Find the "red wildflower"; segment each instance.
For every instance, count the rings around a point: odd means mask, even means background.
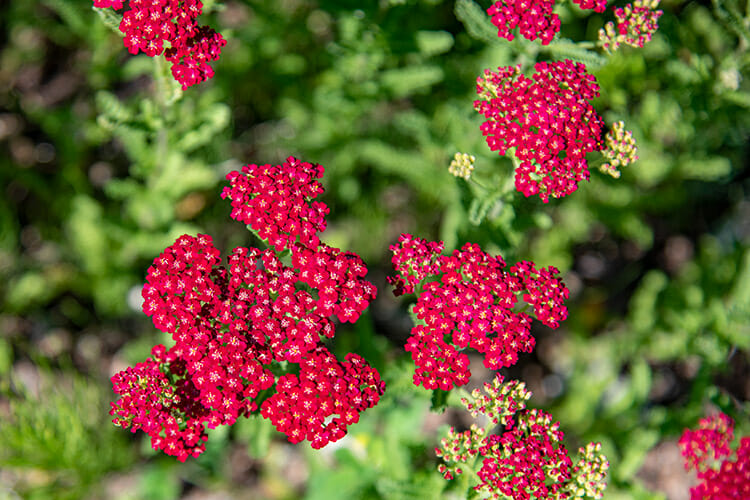
[[[573,0],[573,3],[578,4],[581,9],[590,9],[596,12],[601,13],[605,11],[607,4],[607,0]]]
[[[110,414],[114,416],[114,423],[135,432],[140,429],[150,435],[153,448],[174,456],[184,462],[188,456],[198,456],[204,451],[207,438],[203,423],[211,418],[211,410],[201,405],[198,399],[198,392],[185,372],[184,364],[172,350],[166,352],[164,346],[158,345],[152,351],[153,357],[112,377],[113,389],[122,397],[116,402],[111,404],[112,408]],[[176,381],[169,381],[172,376]]]
[[[520,67],[500,67],[496,73],[486,69],[484,77],[478,79],[477,92],[482,99],[474,102],[475,109],[487,119],[480,127],[490,148],[502,155],[512,148],[520,162],[515,174],[516,188],[526,196],[537,195],[545,202],[551,197],[563,197],[575,191],[580,181],[589,179],[588,165],[585,158],[586,152],[603,150],[603,121],[588,101],[599,95],[599,88],[594,77],[588,74],[583,64],[567,60],[549,63],[538,62],[532,79],[521,74]]]
[[[144,300],[143,309],[157,328],[172,335],[176,345],[167,353],[113,376],[113,385],[122,398],[112,405],[116,423],[133,430],[142,429],[152,437],[152,445],[182,460],[203,451],[204,426],[230,425],[262,407],[261,413],[294,443],[308,438],[316,449],[341,438],[364,410],[375,405],[385,389],[377,371],[358,356],[351,353],[342,364],[325,348],[320,337],[334,336],[333,314],[341,321],[356,321],[377,293],[375,287],[365,279],[368,270],[358,255],[321,244],[314,234],[324,226],[327,209],[316,212],[321,218],[309,226],[310,211],[304,211],[305,196],[315,196],[322,188],[294,165],[311,166],[290,158],[283,172],[270,172],[266,186],[260,186],[260,175],[251,179],[257,197],[250,201],[238,194],[243,192],[241,181],[233,184],[233,207],[264,197],[273,201],[262,207],[252,204],[252,213],[262,220],[298,219],[306,232],[297,243],[298,232],[286,229],[283,247],[291,251],[291,265],[284,264],[272,249],[235,248],[224,267],[209,235],[182,236],[156,258],[150,267],[142,293]],[[273,362],[299,363],[299,375],[284,374],[277,380],[269,368]],[[280,204],[279,190],[285,188],[295,205]],[[272,241],[278,241],[278,233],[260,232]],[[315,166],[316,177],[322,176],[322,167]],[[274,176],[282,174],[283,188]],[[229,179],[239,179],[240,173],[233,172]],[[276,384],[275,394],[264,394]],[[325,418],[338,414],[330,423]]]
[[[470,379],[469,360],[463,351],[469,347],[485,354],[484,364],[487,368],[498,369],[516,364],[519,352],[531,352],[536,342],[530,332],[531,316],[516,309],[519,296],[532,307],[537,318],[548,326],[555,328],[568,316],[564,304],[569,292],[557,275],[558,271],[553,267],[537,270],[531,262],[521,262],[505,272],[505,263],[500,256],[493,257],[481,250],[478,245],[468,243],[448,257],[437,255],[443,243],[433,243],[405,234],[399,240],[400,246],[391,247],[397,276],[388,280],[396,286],[396,293],[414,290],[414,286],[430,278],[438,278],[423,285],[413,311],[423,323],[415,326],[406,346],[416,365],[414,383],[429,389],[448,389],[466,384]]]
[[[290,156],[282,165],[247,165],[242,168],[242,173],[232,172],[226,176],[231,185],[223,189],[222,198],[231,198],[232,210],[231,217],[252,227],[262,239],[268,240],[271,246],[280,251],[291,246],[298,238],[303,245],[309,248],[315,248],[320,243],[316,233],[324,231],[326,226],[325,217],[330,209],[322,202],[312,201],[323,192],[323,187],[317,180],[323,176],[323,168],[319,165],[300,161]]]
[[[394,269],[397,273],[396,277],[388,277],[386,281],[395,287],[394,294],[398,296],[407,293],[413,293],[415,286],[424,280],[427,276],[439,273],[439,267],[436,261],[444,247],[443,242],[428,242],[421,238],[415,237],[409,234],[402,234],[399,238],[398,245],[393,245],[388,248],[393,252],[392,262]]]
[[[728,500],[742,498],[750,498],[750,437],[742,437],[735,453],[730,447],[734,437],[734,421],[727,415],[721,413],[700,420],[698,430],[685,430],[679,442],[686,469],[695,468],[700,483],[690,490],[692,500]],[[731,459],[736,452],[736,461]]]
[[[487,429],[472,424],[471,429],[458,433],[452,427],[435,452],[444,461],[438,469],[448,481],[465,472],[475,473],[479,480],[475,490],[492,499],[511,498],[515,500],[525,500],[533,498],[548,498],[567,499],[587,497],[602,498],[605,486],[604,479],[609,464],[600,452],[600,445],[592,443],[580,449],[578,462],[574,465],[562,441],[564,436],[558,425],[548,413],[534,409],[526,409],[526,401],[532,395],[522,383],[514,380],[503,384],[503,377],[498,375],[491,383],[484,383],[484,395],[475,389],[469,397],[461,401],[474,417],[481,413],[492,423]],[[497,423],[505,426],[500,434],[487,434]],[[481,458],[481,469],[473,469],[471,465]]]
[[[521,35],[532,41],[540,38],[543,45],[549,44],[554,37],[556,33],[560,31],[560,18],[552,12],[555,3],[554,0],[502,0],[494,3],[487,11],[491,18],[492,23],[498,28],[498,36],[512,41],[515,37],[510,31],[518,27]]]
[[[200,0],[130,0],[119,27],[124,36],[124,45],[133,55],[142,52],[153,58],[164,53],[167,60],[172,63],[171,70],[174,77],[185,89],[190,86],[205,81],[213,76],[213,70],[206,62],[218,59],[222,48],[227,44],[222,36],[207,26],[198,26],[196,19],[202,14],[203,4]],[[94,7],[119,9],[123,7],[123,0],[94,0]]]
[[[376,405],[384,391],[384,385],[375,369],[369,366],[360,356],[350,353],[342,364],[321,345],[317,350],[311,353],[301,362],[299,375],[290,374],[281,376],[277,384],[277,392],[263,403],[260,413],[275,425],[278,431],[286,434],[290,442],[295,443],[307,439],[313,448],[321,448],[330,442],[336,441],[345,435],[348,426],[359,421],[359,413]]]
[[[559,15],[552,13],[555,5],[555,0],[502,0],[496,2],[486,10],[492,22],[498,29],[498,36],[511,41],[516,37],[510,32],[518,26],[521,35],[525,38],[532,41],[540,38],[543,45],[548,45],[560,30],[561,25]],[[583,9],[592,9],[598,12],[605,12],[607,0],[572,0]]]

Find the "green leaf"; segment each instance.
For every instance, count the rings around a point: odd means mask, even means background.
[[[501,200],[504,194],[502,190],[498,190],[487,193],[485,196],[473,199],[469,208],[469,220],[473,225],[477,226],[481,224],[491,210],[500,203],[502,207],[502,203]],[[497,214],[493,212],[493,217],[496,218],[499,214],[499,210]]]
[[[403,97],[425,91],[433,85],[443,80],[444,76],[444,72],[442,68],[436,65],[413,65],[408,67],[388,70],[381,72],[381,80],[384,86],[390,90],[396,97]]]
[[[98,91],[95,97],[97,107],[100,111],[100,117],[105,117],[109,122],[113,122],[115,124],[131,120],[133,116],[131,111],[124,106],[112,93],[104,91]]]
[[[230,121],[231,115],[231,111],[227,105],[217,103],[206,110],[202,117],[205,120],[196,128],[190,129],[177,143],[175,147],[179,151],[186,153],[190,152],[199,147],[209,144],[214,140],[217,133],[226,128]]]
[[[84,36],[90,28],[81,13],[76,2],[61,0],[44,0],[43,3],[56,12],[67,26],[75,33],[80,36]]]
[[[118,15],[110,8],[106,8],[102,9],[93,7],[92,8],[98,15],[103,24],[111,30],[119,35],[123,36],[123,34],[119,28],[121,21],[122,17]]]
[[[453,47],[454,41],[453,35],[446,31],[418,31],[416,34],[416,41],[420,52],[427,57],[447,52]]]
[[[725,22],[729,27],[733,31],[746,43],[750,43],[750,28],[748,28],[748,21],[740,12],[736,2],[733,0],[713,0],[714,8],[717,16]]]
[[[593,69],[601,67],[607,62],[606,58],[592,51],[588,50],[580,45],[566,40],[553,40],[549,45],[541,46],[539,50],[546,51],[555,58],[562,59],[570,59],[579,62],[584,63],[588,68]]]
[[[708,158],[696,158],[684,157],[679,160],[679,172],[687,179],[694,179],[704,181],[711,181],[723,178],[729,175],[732,171],[732,167],[729,159],[725,157],[716,156]]]
[[[490,43],[498,43],[497,29],[495,28],[485,10],[475,2],[471,0],[457,0],[455,6],[455,15],[464,25],[470,36],[478,40]]]
[[[720,93],[721,97],[728,101],[732,103],[746,108],[750,108],[750,92],[740,91],[728,91]]]

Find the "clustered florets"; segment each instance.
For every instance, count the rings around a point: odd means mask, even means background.
[[[615,178],[619,178],[621,174],[617,167],[626,166],[638,160],[636,143],[631,132],[624,129],[624,122],[618,121],[613,124],[611,129],[605,136],[605,148],[601,151],[606,161],[599,166],[600,171],[608,174]]]
[[[520,35],[531,41],[540,38],[542,45],[548,45],[560,30],[561,25],[559,15],[552,13],[555,5],[555,0],[502,0],[496,2],[486,10],[492,22],[498,29],[498,36],[511,41],[516,37],[510,32],[518,26]],[[607,0],[572,0],[583,9],[592,9],[598,12],[603,12],[606,8]]]
[[[617,25],[610,21],[599,32],[600,46],[608,53],[615,52],[622,43],[634,47],[642,48],[645,43],[649,42],[658,28],[658,20],[664,12],[660,10],[656,10],[661,0],[635,0],[634,4],[629,3],[623,7],[614,8],[614,13],[617,21]]]
[[[488,369],[498,369],[512,365],[517,361],[519,352],[531,352],[536,342],[530,332],[532,318],[527,313],[518,310],[519,295],[542,323],[554,329],[568,316],[564,302],[570,293],[557,275],[559,271],[552,267],[537,270],[532,262],[520,262],[506,271],[503,259],[499,256],[491,256],[480,249],[478,245],[468,243],[448,256],[438,255],[444,245],[405,234],[391,248],[396,276],[389,279],[397,294],[414,292],[415,286],[430,278],[434,279],[423,284],[414,307],[414,314],[424,323],[414,326],[406,347],[416,365],[414,383],[429,389],[448,389],[466,384],[471,376],[468,357],[463,351],[470,347],[485,355],[484,364]]]
[[[285,248],[291,252],[291,265],[284,264],[273,250],[237,247],[227,259],[227,267],[220,265],[219,250],[214,247],[210,235],[182,236],[153,261],[143,291],[143,309],[159,330],[170,334],[176,343],[167,353],[158,345],[150,359],[113,377],[113,385],[122,398],[111,406],[116,423],[134,431],[140,428],[151,436],[153,447],[182,459],[202,453],[205,437],[204,426],[231,425],[240,417],[258,410],[294,443],[307,439],[315,449],[344,436],[348,425],[357,421],[360,412],[375,405],[385,389],[377,371],[353,353],[342,363],[322,345],[321,337],[333,337],[335,329],[330,317],[335,315],[340,321],[356,321],[377,293],[374,285],[364,279],[367,269],[358,255],[321,244],[315,232],[325,227],[324,221],[308,228],[303,219],[308,213],[273,203],[264,208],[271,219],[279,221],[296,218],[296,224],[285,226]],[[309,194],[309,165],[290,157],[285,164],[285,186],[291,199],[302,199]],[[275,363],[299,363],[299,375],[287,374],[276,378],[270,368]],[[236,186],[256,184],[257,179],[237,180],[242,175],[234,171],[227,176]],[[261,209],[248,198],[241,198],[259,218]],[[275,386],[276,394],[260,394]],[[241,203],[233,203],[235,210],[241,211]],[[321,213],[328,213],[325,205],[320,204]],[[265,190],[252,191],[261,197]],[[248,177],[255,170],[245,168]],[[298,176],[290,170],[299,167]],[[313,168],[322,174],[322,166]]]
[[[382,393],[383,384],[377,371],[368,365],[362,357],[352,353],[348,354],[344,363],[340,362],[321,345],[301,360],[299,375],[289,374],[279,377],[276,386],[276,393],[266,400],[261,407],[262,416],[269,419],[278,430],[286,434],[290,442],[296,443],[306,439],[310,441],[313,448],[320,448],[346,435],[347,426],[358,422],[360,412],[376,405]]]
[[[449,166],[449,173],[457,177],[460,177],[466,180],[470,178],[474,168],[474,163],[476,160],[475,156],[465,153],[456,152]]]
[[[183,89],[211,78],[215,72],[206,62],[217,60],[226,41],[221,35],[208,26],[199,26],[196,20],[203,12],[203,3],[199,0],[128,0],[129,9],[123,15],[119,28],[124,35],[124,46],[133,54],[143,52],[152,58],[163,54],[170,63],[173,77],[182,85]],[[101,8],[111,7],[117,10],[123,8],[123,0],[94,0],[94,7]]]
[[[488,430],[474,424],[467,431],[457,432],[452,427],[435,452],[444,462],[437,468],[448,481],[465,472],[475,473],[479,481],[474,489],[493,499],[510,498],[515,500],[546,499],[601,498],[605,487],[604,479],[609,464],[600,452],[600,445],[592,443],[579,450],[580,459],[575,466],[562,442],[564,435],[548,413],[534,409],[526,409],[526,402],[531,395],[522,382],[514,381],[503,383],[504,378],[498,374],[492,383],[484,383],[484,395],[475,389],[469,398],[463,398],[462,402],[475,418],[480,413],[491,421],[490,429],[499,423],[505,427],[500,434],[489,434]],[[481,467],[474,471],[471,465],[481,458]]]
[[[678,443],[684,458],[686,469],[694,468],[701,482],[690,490],[692,500],[731,500],[741,498],[750,498],[750,437],[742,437],[736,450],[736,460],[731,460],[732,450],[730,446],[734,438],[734,422],[727,414],[721,413],[699,420],[699,428],[695,430],[686,429]]]
[[[302,245],[315,247],[318,243],[317,233],[325,230],[328,211],[327,205],[312,200],[324,191],[322,185],[316,180],[322,177],[323,167],[291,158],[280,166],[262,165],[247,165],[242,168],[242,172],[232,172],[227,177],[231,185],[223,189],[222,198],[230,197],[232,206],[231,217],[250,226],[277,251],[289,248],[299,236]]]
[[[527,39],[532,41],[540,38],[543,45],[549,44],[560,29],[560,20],[558,15],[552,12],[555,4],[554,0],[503,0],[494,3],[487,11],[491,18],[492,23],[498,28],[498,36],[513,41],[516,36],[510,31],[518,27],[521,35]]]
[[[487,119],[480,128],[491,150],[503,155],[511,148],[515,149],[515,156],[521,161],[515,172],[515,187],[526,196],[537,195],[546,203],[550,197],[563,197],[575,191],[579,182],[590,179],[585,155],[589,152],[603,150],[603,121],[588,101],[599,95],[599,88],[593,75],[588,74],[583,64],[565,60],[550,63],[540,62],[535,65],[536,72],[531,79],[521,73],[520,67],[499,67],[497,73],[486,69],[484,77],[478,78],[477,92],[481,98],[474,103],[476,110]]]

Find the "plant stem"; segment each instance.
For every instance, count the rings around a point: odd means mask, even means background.
[[[168,108],[166,96],[167,86],[163,59],[160,55],[153,58],[155,62],[155,100],[159,111],[161,115],[160,125],[157,131],[156,144],[156,162],[155,169],[157,173],[162,169],[167,160],[169,147],[168,132],[166,124],[166,119],[168,112]]]

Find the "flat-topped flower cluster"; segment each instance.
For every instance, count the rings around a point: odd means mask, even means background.
[[[535,72],[530,79],[522,73],[520,66],[499,67],[497,71],[486,70],[484,76],[477,79],[477,92],[481,99],[474,102],[475,109],[487,119],[480,128],[490,149],[504,155],[511,148],[520,162],[515,171],[515,188],[526,196],[538,195],[546,204],[550,197],[559,198],[573,193],[581,181],[590,179],[586,154],[592,151],[601,151],[604,146],[603,138],[604,122],[589,102],[599,95],[599,88],[593,75],[588,74],[584,65],[570,60],[552,62],[540,62],[535,65]]]
[[[322,167],[290,158],[281,167],[251,165],[226,176],[232,185],[222,195],[233,200],[233,218],[257,217],[275,222],[259,232],[278,250],[292,253],[287,264],[271,249],[235,248],[223,265],[209,235],[182,236],[153,261],[143,291],[143,309],[158,329],[171,335],[175,343],[171,350],[157,345],[149,359],[112,377],[115,390],[122,398],[111,407],[117,424],[134,430],[141,429],[151,436],[152,446],[182,460],[203,452],[206,426],[231,425],[240,417],[259,411],[293,442],[308,440],[315,449],[344,437],[348,426],[358,421],[359,413],[377,404],[385,388],[378,372],[357,354],[349,354],[343,363],[327,350],[321,339],[335,336],[334,316],[343,322],[355,322],[377,294],[374,286],[364,278],[368,270],[358,255],[321,244],[316,233],[324,228],[325,204],[311,201],[323,190],[315,179],[323,175]],[[293,205],[278,204],[277,173]],[[279,373],[282,364],[299,364],[299,373]]]
[[[511,41],[516,37],[511,31],[518,27],[521,35],[525,38],[532,41],[540,38],[542,45],[548,45],[560,30],[561,26],[559,16],[553,12],[556,0],[502,0],[494,3],[487,10],[492,22],[498,28],[498,36]],[[600,13],[606,9],[607,0],[572,0],[583,9],[591,9]]]
[[[429,389],[449,390],[455,386],[465,385],[470,380],[469,360],[464,350],[471,348],[485,355],[483,364],[490,369],[498,369],[516,364],[519,352],[531,352],[536,342],[530,332],[532,318],[525,310],[530,308],[538,320],[554,329],[568,316],[564,303],[570,294],[553,267],[538,269],[532,262],[521,261],[507,270],[502,257],[489,255],[477,245],[468,243],[450,255],[441,255],[443,243],[429,241],[403,233],[397,245],[390,246],[396,276],[388,278],[397,295],[416,292],[418,297],[413,311],[422,322],[413,328],[406,347],[416,365],[414,383]]]
[[[735,451],[731,447],[734,436],[734,421],[723,412],[699,420],[698,430],[686,429],[678,443],[685,461],[686,470],[695,469],[700,483],[690,490],[691,500],[728,500],[750,498],[750,436],[742,437]],[[736,455],[736,460],[732,460],[732,455]]]
[[[435,452],[444,462],[437,468],[449,481],[462,474],[474,474],[478,480],[473,489],[493,499],[510,498],[514,500],[547,499],[602,498],[608,462],[600,452],[600,444],[591,443],[579,451],[579,461],[574,465],[563,442],[564,435],[550,414],[536,409],[526,409],[526,401],[532,396],[523,383],[516,380],[506,381],[499,374],[491,383],[485,383],[482,391],[474,390],[469,397],[461,399],[465,407],[475,418],[481,414],[491,423],[486,429],[475,424],[461,433],[451,428]],[[494,435],[487,432],[497,425],[503,425],[503,431]],[[476,470],[472,464],[478,464],[481,458],[481,466]]]
[[[119,28],[124,36],[124,45],[133,55],[142,52],[151,57],[155,57],[164,54],[166,59],[170,62],[172,75],[185,89],[213,77],[214,71],[207,63],[218,59],[226,41],[219,33],[207,26],[199,25],[196,19],[203,13],[203,3],[199,0],[129,0],[127,4],[129,9],[124,12]],[[94,0],[94,7],[119,9],[123,8],[124,0]]]

